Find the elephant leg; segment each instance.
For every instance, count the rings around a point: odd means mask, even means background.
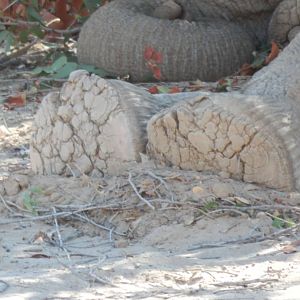
[[[294,38],[296,34],[300,32],[300,0],[285,0],[281,2],[275,10],[269,25],[269,39],[277,41],[281,43],[285,43],[285,42]]]

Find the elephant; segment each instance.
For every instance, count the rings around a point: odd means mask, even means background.
[[[133,82],[153,81],[153,74],[147,63],[145,56],[145,49],[150,48],[161,54],[161,61],[158,66],[161,72],[161,80],[168,81],[181,81],[199,79],[205,81],[214,81],[234,73],[245,63],[249,63],[253,58],[253,51],[273,39],[277,39],[283,44],[287,39],[287,34],[299,21],[299,0],[183,0],[114,0],[98,9],[88,20],[81,30],[78,42],[78,59],[82,63],[95,65],[119,76],[129,75]]]
[[[74,71],[59,93],[51,93],[44,99],[36,115],[30,153],[33,172],[40,174],[69,174],[79,170],[82,173],[92,175],[111,174],[118,175],[131,168],[132,164],[141,162],[146,153],[148,159],[157,163],[190,170],[216,172],[225,176],[286,191],[300,191],[300,84],[300,34],[295,34],[299,25],[299,16],[300,0],[285,0],[278,4],[273,12],[267,35],[257,35],[252,31],[253,41],[274,38],[282,42],[290,38],[292,31],[295,37],[271,63],[257,72],[240,90],[224,93],[202,92],[190,92],[174,94],[151,94],[145,89],[121,80],[105,79],[82,70]],[[180,9],[174,15],[166,14],[165,7],[161,7],[154,12],[157,17],[172,18],[184,14]],[[232,17],[238,14],[238,10],[230,10]],[[260,25],[254,23],[248,27],[249,35],[252,27]],[[261,10],[259,3],[272,1],[260,1],[254,8]],[[115,3],[126,3],[122,0],[115,0]],[[222,1],[214,0],[214,4]]]

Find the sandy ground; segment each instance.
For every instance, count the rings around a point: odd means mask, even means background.
[[[1,178],[0,227],[0,299],[260,299],[299,299],[300,287],[300,242],[299,227],[289,228],[274,228],[274,216],[280,214],[286,220],[292,219],[295,223],[299,222],[300,195],[296,193],[284,193],[259,187],[212,175],[169,169],[154,169],[147,166],[132,166],[130,181],[128,173],[118,177],[92,178],[84,177],[72,178],[34,176],[30,170],[28,147],[33,114],[37,106],[29,103],[26,107],[8,111],[1,110],[0,145],[0,174]],[[284,210],[281,205],[289,205]]]

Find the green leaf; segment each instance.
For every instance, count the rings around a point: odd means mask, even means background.
[[[39,8],[38,0],[31,0],[31,2],[30,2],[33,7],[37,9]]]
[[[45,33],[43,32],[41,27],[39,26],[34,26],[29,29],[29,33],[30,33],[37,37],[42,39],[45,35]]]
[[[84,0],[85,7],[91,12],[95,11],[100,5],[99,4],[99,0]]]
[[[43,71],[44,73],[44,68],[40,67],[37,67],[35,68],[30,72],[34,75],[38,75],[42,73]]]
[[[285,222],[284,221],[280,219],[275,217],[273,220],[272,225],[274,227],[280,229],[284,227],[285,226]]]
[[[267,56],[261,55],[259,55],[259,57],[258,55],[252,63],[251,66],[255,69],[259,69],[263,67],[266,57]]]
[[[53,77],[58,79],[67,78],[69,77],[70,73],[78,69],[78,64],[73,62],[68,62],[60,69],[57,72]]]
[[[32,6],[28,6],[27,9],[27,13],[29,21],[37,21],[42,23],[42,19],[40,15],[36,9]]]
[[[53,73],[54,73],[63,67],[67,62],[67,57],[64,55],[61,56],[53,62],[53,63],[50,67]]]
[[[12,45],[14,45],[16,41],[12,33],[9,33],[8,37],[7,38],[7,44],[6,51],[9,51]]]
[[[101,77],[104,77],[110,74],[106,71],[105,70],[96,68],[95,66],[83,64],[79,64],[78,67],[78,69],[82,69],[87,71],[91,73],[93,73]]]
[[[43,191],[41,187],[35,186],[30,188],[30,192],[41,195],[42,193],[43,195]]]
[[[210,211],[218,208],[219,204],[214,200],[211,200],[207,202],[204,204],[204,209],[208,211]]]
[[[19,33],[19,38],[22,43],[26,43],[28,41],[28,37],[30,33],[29,30],[24,30]]]
[[[13,44],[15,44],[15,39],[13,35],[13,34],[6,30],[0,32],[0,44],[3,43],[4,43],[5,47],[5,52],[8,52]]]
[[[4,30],[0,32],[0,43],[2,42],[6,42],[5,41],[7,38],[7,34],[8,36],[9,32],[10,31]]]
[[[287,228],[295,226],[296,224],[294,220],[290,218],[286,219],[287,224],[286,222],[286,227],[289,227]]]
[[[37,213],[35,207],[36,207],[36,203],[34,199],[31,197],[30,192],[25,192],[23,195],[23,203],[25,208],[31,212],[36,215]]]
[[[165,86],[157,86],[159,93],[169,93],[169,88]]]

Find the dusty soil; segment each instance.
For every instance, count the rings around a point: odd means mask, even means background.
[[[300,286],[299,219],[300,194],[296,193],[284,193],[220,177],[216,175],[157,168],[150,163],[135,166],[121,177],[94,178],[83,175],[77,177],[35,176],[30,170],[28,147],[33,116],[39,104],[29,103],[24,107],[13,110],[1,110],[0,139],[1,146],[0,158],[1,193],[0,210],[0,299],[290,299],[299,299]],[[275,228],[274,216],[279,216],[285,220],[281,225],[292,219],[295,225],[291,227]]]

